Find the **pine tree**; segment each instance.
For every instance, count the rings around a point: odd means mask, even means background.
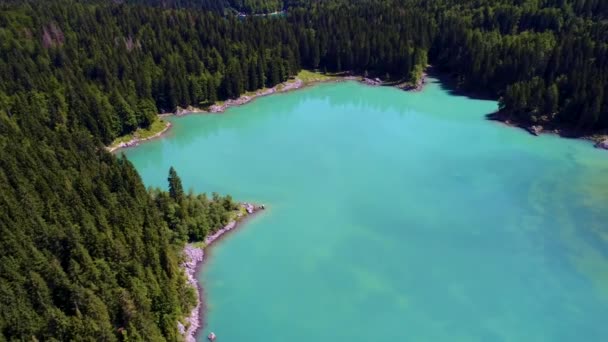
[[[182,203],[184,196],[184,192],[181,180],[176,171],[173,167],[170,167],[168,180],[169,184],[169,191],[170,197],[174,199],[178,203]]]

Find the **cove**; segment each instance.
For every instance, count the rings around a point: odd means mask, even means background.
[[[199,337],[202,342],[209,331],[214,331],[222,342],[274,341],[608,341],[608,199],[608,153],[592,148],[590,143],[551,136],[534,137],[521,130],[485,120],[483,116],[496,110],[496,103],[452,95],[434,80],[421,93],[407,93],[393,88],[369,87],[353,82],[325,84],[285,94],[264,97],[220,115],[193,115],[172,119],[173,127],[166,137],[125,151],[147,185],[166,187],[167,171],[172,164],[178,171],[186,187],[198,192],[230,193],[237,200],[267,204],[268,209],[214,247],[199,277],[205,289],[206,327]]]

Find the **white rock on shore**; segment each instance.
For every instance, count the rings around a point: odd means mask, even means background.
[[[606,139],[602,141],[597,143],[595,146],[595,147],[603,149],[607,149],[608,151],[608,139]]]
[[[187,115],[187,114],[203,112],[205,111],[201,109],[193,106],[189,106],[185,108],[177,107],[176,111],[173,114],[177,116]]]
[[[219,113],[223,112],[228,108],[234,106],[239,106],[245,104],[258,97],[269,95],[278,92],[283,92],[299,88],[303,86],[303,81],[299,79],[296,79],[291,82],[285,82],[278,85],[274,87],[262,90],[257,91],[254,95],[243,95],[236,99],[230,99],[226,101],[221,104],[216,104],[209,107],[208,111],[211,113]]]
[[[186,319],[184,323],[178,322],[178,332],[183,335],[186,342],[196,342],[195,336],[196,332],[200,326],[200,295],[196,275],[197,267],[204,259],[204,250],[191,244],[187,244],[183,250],[184,260],[181,266],[185,271],[188,283],[196,289],[197,293],[197,304]],[[204,239],[205,246],[209,246],[223,235],[237,227],[237,221],[231,221],[224,227]],[[241,204],[246,210],[248,214],[252,214],[258,209],[263,209],[264,206],[257,208],[253,205],[248,203]]]
[[[184,249],[185,260],[181,265],[185,271],[188,283],[194,287],[198,294],[198,283],[195,276],[198,263],[202,262],[204,258],[204,252],[202,248],[195,247],[189,243]],[[178,322],[178,329],[180,334],[184,335],[185,341],[190,342],[195,342],[195,334],[200,324],[199,314],[200,310],[200,299],[197,295],[197,303],[185,321],[186,326],[188,326],[187,330],[185,329],[184,324]]]
[[[543,126],[539,125],[531,125],[527,130],[532,134],[536,136],[540,135],[543,131]]]
[[[374,86],[379,86],[383,84],[383,82],[378,78],[372,79],[368,78],[364,78],[360,81],[363,83],[367,85]]]
[[[208,245],[212,244],[212,243],[224,234],[229,231],[235,228],[236,226],[236,221],[232,221],[229,223],[223,228],[219,230],[213,234],[205,238],[205,244]]]
[[[279,90],[282,92],[288,91],[301,88],[304,84],[302,80],[296,78],[294,81],[290,82],[283,83],[283,87]]]

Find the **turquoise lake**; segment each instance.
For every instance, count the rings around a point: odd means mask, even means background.
[[[166,137],[124,151],[140,172],[146,185],[167,187],[168,168],[174,165],[186,187],[198,192],[230,193],[236,200],[263,203],[269,208],[213,248],[199,277],[205,289],[206,325],[198,339],[203,342],[208,331],[215,331],[220,342],[434,341],[608,341],[608,151],[595,150],[589,142],[548,136],[534,137],[524,131],[485,120],[484,115],[497,110],[496,102],[451,95],[435,80],[419,93],[407,93],[393,88],[369,87],[353,82],[324,84],[284,94],[264,97],[220,115],[194,115],[171,119],[174,125]]]

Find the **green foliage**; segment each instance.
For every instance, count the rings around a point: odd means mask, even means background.
[[[177,174],[177,173],[172,166],[169,171],[168,184],[169,182],[169,194],[172,199],[178,204],[182,202],[184,197],[184,193],[182,184],[181,180]]]
[[[177,247],[170,242],[171,232],[146,191],[132,165],[124,159],[109,154],[84,131],[46,128],[41,125],[20,125],[5,114],[0,114],[1,145],[0,154],[0,205],[2,212],[0,221],[0,334],[8,339],[119,340],[124,333],[132,340],[176,340],[175,323],[192,305],[176,295],[176,290],[184,284],[184,277],[178,267]]]
[[[515,120],[524,123],[541,123],[560,128],[565,127],[584,133],[608,128],[608,98],[605,94],[608,87],[608,34],[605,20],[608,16],[608,2],[576,0],[528,1],[523,5],[509,1],[487,0],[483,1],[460,1],[457,7],[450,1],[436,1],[433,6],[439,29],[430,57],[432,62],[443,70],[457,74],[461,90],[478,92],[493,96],[500,96],[501,111]]]
[[[169,227],[173,233],[172,238],[176,243],[203,241],[206,235],[214,233],[218,229],[225,226],[229,221],[234,219],[233,214],[238,208],[230,196],[222,197],[214,193],[210,199],[204,194],[200,194],[196,195],[192,193],[185,194],[180,201],[176,201],[169,193],[156,189],[151,189],[150,192],[158,209],[162,214]]]
[[[176,330],[177,319],[184,316],[193,305],[194,299],[178,266],[181,243],[189,237],[199,239],[225,224],[235,207],[230,197],[219,197],[216,193],[210,201],[203,195],[184,195],[179,178],[173,168],[169,177],[171,194],[157,190],[148,194],[134,168],[124,157],[118,158],[109,154],[84,131],[46,128],[41,125],[21,126],[4,112],[0,112],[0,205],[0,307],[0,334],[3,339],[115,340],[128,339],[133,341],[180,340]]]
[[[185,193],[176,171],[170,170],[168,193],[157,189],[146,191],[134,167],[123,157],[112,156],[102,147],[120,136],[155,132],[163,125],[155,116],[158,111],[172,111],[178,106],[210,104],[288,80],[303,68],[333,73],[347,71],[404,82],[417,82],[428,62],[454,76],[458,89],[500,98],[500,111],[518,121],[565,127],[584,132],[608,129],[608,2],[599,0],[555,0],[529,1],[487,0],[323,0],[224,0],[128,0],[127,4],[97,0],[4,1],[0,3],[0,257],[0,340],[127,340],[136,341],[179,340],[175,323],[191,309],[195,297],[178,266],[184,241],[200,241],[233,218],[236,208],[230,196]],[[246,12],[267,12],[288,6],[286,15],[236,17],[228,8]],[[304,81],[330,77],[302,72]]]
[[[232,13],[236,11],[248,14],[256,14],[269,13],[281,10],[284,6],[284,0],[122,0],[125,2],[131,4],[144,4],[150,6],[156,6],[164,8],[187,8],[202,9],[212,11],[219,13]]]
[[[306,84],[307,83],[319,82],[326,81],[333,79],[333,77],[320,73],[308,71],[309,70],[301,70],[297,75],[296,77]]]
[[[177,106],[199,105],[237,97],[247,90],[259,89],[265,85],[273,86],[300,71],[296,38],[287,21],[256,18],[242,20],[234,16],[224,17],[208,12],[194,12],[190,10],[170,10],[159,7],[126,6],[107,2],[89,1],[91,5],[69,0],[53,0],[27,3],[15,2],[0,5],[3,9],[0,24],[0,73],[3,77],[0,86],[0,102],[8,112],[15,112],[26,99],[38,108],[39,114],[46,124],[85,128],[104,143],[109,144],[116,138],[150,126],[157,112],[173,112]],[[255,31],[260,33],[260,39],[252,39]]]

